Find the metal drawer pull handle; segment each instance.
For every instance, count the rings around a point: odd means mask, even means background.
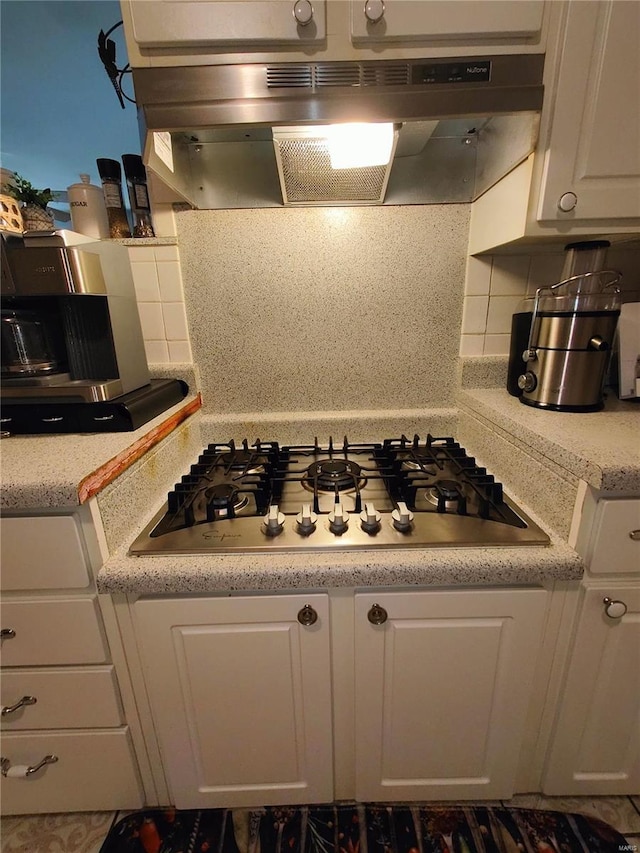
[[[15,630],[11,628],[0,629],[0,641],[2,640],[14,638],[16,634]]]
[[[43,423],[53,423],[60,422],[64,420],[63,416],[59,416],[57,417],[43,418],[41,419]]]
[[[34,696],[23,696],[18,702],[11,706],[5,706],[1,708],[0,715],[4,717],[16,711],[22,707],[31,705],[36,704],[37,700]]]
[[[620,618],[626,614],[628,609],[626,604],[619,600],[613,600],[606,596],[603,600],[605,607],[605,612],[606,616],[612,619],[616,619]]]
[[[634,541],[640,541],[640,529],[636,529],[629,532],[629,537]]]
[[[307,604],[298,612],[297,618],[300,623],[305,626],[309,626],[314,625],[318,618],[317,612],[314,609],[314,608]]]
[[[109,415],[98,417],[94,417],[93,420],[97,422],[114,420],[113,419],[115,415],[111,414]]]
[[[377,604],[373,604],[367,615],[369,622],[375,625],[379,625],[384,623],[387,621],[388,615],[387,611],[381,606]]]
[[[39,770],[45,765],[55,763],[59,760],[57,755],[50,754],[45,756],[38,764],[32,766],[22,765],[11,765],[9,759],[2,757],[0,760],[1,774],[6,778],[27,778]]]

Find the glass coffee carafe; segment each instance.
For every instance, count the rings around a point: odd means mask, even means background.
[[[19,308],[3,308],[1,312],[1,369],[3,377],[8,378],[13,377],[20,378],[46,376],[59,372],[60,366],[53,348],[45,320],[32,310]]]

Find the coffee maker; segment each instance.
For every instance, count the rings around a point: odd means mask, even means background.
[[[522,357],[526,365],[517,380],[521,402],[526,405],[555,411],[578,412],[594,412],[603,408],[603,386],[620,311],[619,272],[604,269],[608,241],[583,241],[565,246],[567,252],[561,282],[536,290],[528,329],[528,341]],[[522,344],[515,342],[515,350]]]
[[[2,353],[0,391],[2,403],[43,401],[96,403],[113,400],[149,384],[150,380],[127,248],[119,244],[99,241],[70,231],[63,230],[52,232],[25,232],[22,236],[2,235],[2,292],[1,335]]]

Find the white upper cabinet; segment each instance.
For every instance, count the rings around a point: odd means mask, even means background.
[[[640,3],[611,0],[611,2],[573,2],[569,4],[566,30],[561,52],[557,90],[549,140],[545,154],[543,179],[537,218],[541,221],[559,221],[640,218]]]
[[[544,237],[560,242],[592,236],[609,237],[618,234],[637,234],[640,230],[640,3],[623,0],[573,0],[551,4],[552,17],[545,61],[544,103],[536,152],[473,203],[471,213],[469,252],[475,254],[506,245]]]
[[[242,62],[333,61],[470,56],[519,52],[544,53],[552,3],[540,0],[369,0],[197,0],[120,0],[129,61],[132,67],[221,64]]]
[[[325,0],[134,0],[130,4],[133,39],[142,47],[193,47],[205,45],[235,47],[242,50],[242,45],[297,44],[301,45],[322,41],[325,37]]]
[[[539,39],[542,28],[544,4],[541,0],[458,0],[454,2],[447,0],[385,0],[352,0],[350,4],[351,20],[351,37],[354,42],[399,42],[452,40],[485,41],[499,39],[516,43],[520,40]]]

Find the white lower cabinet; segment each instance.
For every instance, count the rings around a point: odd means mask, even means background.
[[[636,581],[619,581],[608,584],[586,582],[574,644],[566,669],[566,681],[543,781],[543,792],[552,795],[637,794],[640,787],[640,583]]]
[[[512,795],[549,593],[534,588],[362,593],[339,591],[340,609],[336,609],[333,593],[263,595],[211,598],[142,598],[131,606],[151,709],[172,801],[180,808],[319,802],[338,799],[379,800],[492,798]],[[318,618],[313,624],[304,624],[311,610]],[[338,617],[329,625],[330,604]]]
[[[361,801],[509,798],[512,794],[547,601],[545,590],[520,590],[427,591],[356,595],[355,614],[356,678],[356,798]]]
[[[179,808],[195,808],[332,801],[333,794],[330,650],[328,596],[324,594],[215,598],[142,599],[133,606],[149,697],[172,801]]]
[[[141,806],[138,776],[128,730],[123,727],[113,730],[25,732],[4,733],[2,739],[3,756],[12,756],[2,768],[8,775],[3,779],[2,806],[4,814],[21,814],[78,811],[98,811],[128,809]],[[27,767],[36,767],[46,756],[55,756],[56,762],[45,764],[33,774],[23,775]]]
[[[132,736],[132,725],[125,718],[121,692],[93,579],[101,556],[87,507],[53,514],[5,515],[0,521],[2,544],[2,676],[0,685],[2,742],[0,789],[2,815],[38,813],[138,809],[145,803]]]

